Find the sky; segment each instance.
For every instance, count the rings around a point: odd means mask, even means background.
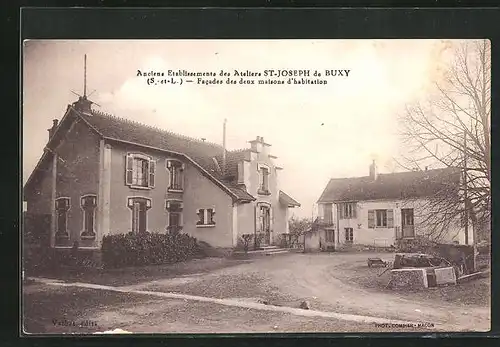
[[[122,117],[182,134],[222,144],[223,120],[227,119],[227,149],[249,148],[248,142],[261,135],[271,146],[271,154],[277,156],[276,163],[284,168],[279,174],[279,187],[300,202],[302,206],[291,211],[298,217],[309,217],[317,212],[315,204],[330,178],[367,176],[371,160],[376,160],[380,172],[400,171],[395,161],[401,150],[397,119],[406,105],[426,97],[435,82],[441,79],[451,58],[450,51],[459,41],[447,40],[113,40],[31,40],[24,43],[23,62],[23,185],[28,178],[43,152],[53,119],[61,119],[68,105],[78,98],[73,92],[83,94],[84,57],[87,53],[87,95],[97,104],[96,109]],[[261,71],[268,69],[350,70],[348,77],[327,78],[327,85],[202,85],[196,84],[149,86],[144,77],[137,77],[137,71],[166,71],[170,69],[197,72],[226,70]]]

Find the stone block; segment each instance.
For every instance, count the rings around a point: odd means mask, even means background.
[[[439,268],[434,270],[436,277],[436,283],[439,287],[439,285],[456,284],[457,282],[456,275],[453,267],[446,267],[444,268]]]
[[[402,269],[397,269],[391,270],[392,277],[391,282],[392,287],[396,288],[417,289],[428,288],[427,273],[426,269],[422,268],[406,268]]]

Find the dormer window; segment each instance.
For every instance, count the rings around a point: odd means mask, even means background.
[[[168,191],[178,192],[182,192],[183,188],[183,174],[185,167],[183,163],[177,160],[167,160],[166,165],[169,172],[169,180]]]
[[[269,167],[268,167],[264,165],[259,165],[258,169],[259,171],[259,185],[258,194],[265,195],[270,195],[269,188],[269,179],[270,171]]]
[[[126,159],[126,184],[132,188],[153,188],[155,183],[155,161],[151,157],[140,154],[136,154],[128,153]]]

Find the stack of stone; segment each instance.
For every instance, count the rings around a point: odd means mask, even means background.
[[[427,276],[427,272],[425,268],[405,268],[401,269],[397,269],[391,270],[392,276],[390,284],[392,288],[396,288],[409,289],[413,290],[427,288],[428,286]]]

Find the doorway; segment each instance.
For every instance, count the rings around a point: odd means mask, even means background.
[[[409,209],[401,209],[402,232],[402,238],[411,238],[415,237],[414,220],[414,211],[415,210],[407,208]]]
[[[270,207],[266,205],[260,205],[259,209],[260,223],[260,232],[264,234],[261,243],[263,245],[269,245],[271,242],[271,224],[270,211]]]

